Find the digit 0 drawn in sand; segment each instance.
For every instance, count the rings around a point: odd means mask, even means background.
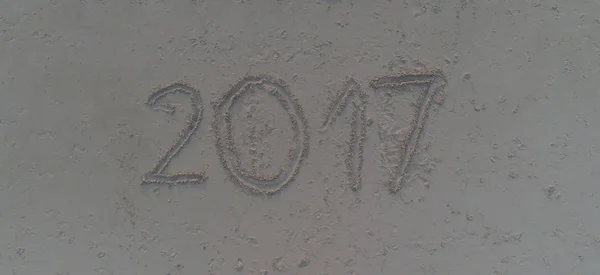
[[[147,103],[153,110],[163,111],[173,115],[176,108],[167,102],[161,102],[168,94],[184,94],[190,97],[192,112],[191,118],[187,122],[184,128],[180,133],[178,138],[167,150],[159,160],[152,170],[142,176],[142,184],[152,183],[157,184],[168,184],[173,185],[187,183],[200,183],[206,180],[206,175],[202,172],[181,172],[170,174],[164,172],[170,162],[181,150],[189,141],[190,137],[194,134],[202,120],[203,112],[202,100],[198,91],[184,83],[178,82],[170,85],[164,88],[159,88],[149,96]]]
[[[309,141],[308,125],[303,113],[302,108],[290,92],[283,81],[264,75],[257,76],[246,76],[232,87],[217,101],[213,103],[215,111],[215,118],[213,124],[213,129],[215,133],[217,149],[221,164],[235,182],[252,193],[270,195],[278,192],[293,180],[297,174],[304,159],[308,155]],[[245,94],[254,92],[259,88],[268,91],[270,95],[275,97],[285,110],[289,116],[292,128],[294,144],[290,149],[287,158],[288,164],[281,168],[280,172],[272,175],[258,174],[251,173],[242,168],[238,150],[233,138],[232,109],[235,103]]]
[[[441,70],[433,70],[431,71],[420,71],[403,73],[379,77],[371,81],[371,85],[374,89],[383,88],[399,88],[411,85],[421,85],[426,88],[419,94],[415,105],[416,109],[410,121],[409,129],[404,135],[401,147],[401,151],[400,162],[397,167],[395,173],[389,183],[389,188],[392,193],[396,193],[403,185],[407,173],[407,169],[416,150],[427,119],[431,103],[436,97],[443,98],[444,90],[447,84],[447,80]]]
[[[358,97],[358,104],[352,101],[353,108],[350,120],[351,125],[350,136],[345,154],[345,163],[347,176],[351,183],[351,188],[355,191],[361,187],[362,183],[362,166],[364,161],[363,156],[364,147],[363,145],[366,134],[366,117],[367,95],[362,90],[359,84],[352,78],[348,78],[343,87],[331,103],[327,110],[326,117],[321,129],[318,131],[322,132],[326,131],[328,126],[346,109],[349,100]]]

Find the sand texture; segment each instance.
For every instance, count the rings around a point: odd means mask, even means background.
[[[596,1],[484,0],[122,0],[0,0],[0,275],[380,275],[505,275],[516,274],[565,275],[600,274],[600,148],[600,4]]]

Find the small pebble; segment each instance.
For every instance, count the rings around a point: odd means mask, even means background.
[[[242,270],[243,268],[243,262],[241,258],[238,258],[237,262],[234,266],[234,267],[238,272]]]

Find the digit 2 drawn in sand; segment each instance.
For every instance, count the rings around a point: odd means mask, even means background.
[[[253,193],[270,195],[279,191],[294,179],[298,172],[303,160],[308,153],[309,139],[307,124],[302,109],[283,81],[264,75],[258,76],[246,76],[237,83],[214,104],[215,112],[215,118],[212,125],[216,136],[217,149],[221,164],[235,182]],[[293,132],[294,144],[290,150],[287,158],[289,162],[276,175],[254,175],[242,169],[238,151],[233,139],[233,127],[231,119],[232,106],[245,94],[252,92],[259,87],[263,88],[276,98],[289,115]]]
[[[198,91],[186,84],[182,83],[175,83],[163,88],[159,88],[149,96],[147,104],[155,110],[163,111],[172,114],[175,112],[175,107],[170,104],[165,102],[161,103],[160,100],[170,94],[182,93],[181,94],[189,95],[193,112],[190,119],[187,123],[185,127],[180,133],[178,139],[173,143],[159,160],[152,170],[142,176],[142,184],[150,183],[163,184],[201,183],[207,178],[203,172],[180,172],[172,174],[165,174],[165,170],[172,158],[177,155],[197,129],[202,119],[203,111],[202,101]]]
[[[345,161],[347,176],[351,182],[351,186],[354,191],[358,190],[362,184],[362,175],[363,153],[364,149],[363,145],[366,132],[366,116],[367,96],[362,90],[359,84],[352,78],[348,78],[344,84],[342,89],[334,99],[327,110],[326,118],[320,130],[322,132],[326,131],[328,126],[339,116],[340,116],[349,103],[347,102],[358,95],[358,105],[352,100],[353,110],[352,109],[350,137],[347,150],[345,153]]]
[[[403,185],[407,171],[407,168],[415,152],[428,115],[428,111],[435,96],[441,94],[447,83],[446,79],[440,70],[433,71],[404,73],[393,75],[382,76],[371,81],[371,86],[376,89],[379,88],[399,88],[410,85],[424,85],[425,89],[418,97],[416,104],[416,110],[410,123],[410,128],[407,134],[404,138],[401,148],[402,153],[400,162],[393,177],[390,181],[389,186],[391,192],[396,193]]]

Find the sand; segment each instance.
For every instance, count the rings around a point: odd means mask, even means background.
[[[600,6],[593,1],[552,1],[280,0],[146,0],[116,1],[88,0],[14,1],[0,0],[0,275],[252,274],[347,275],[378,274],[597,274],[600,269],[600,216],[599,183],[600,93],[597,80],[600,66]]]

